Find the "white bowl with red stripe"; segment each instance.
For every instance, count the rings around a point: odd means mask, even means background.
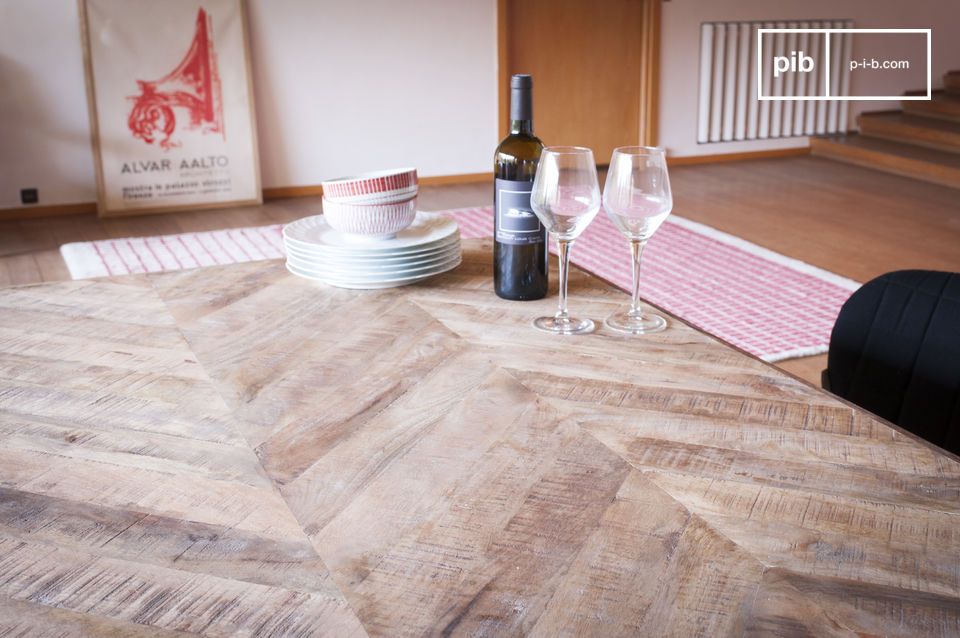
[[[349,235],[377,240],[391,238],[411,225],[416,217],[416,195],[400,202],[373,204],[365,204],[347,203],[330,200],[324,195],[323,200],[323,211],[326,222],[333,229]]]
[[[403,202],[418,194],[418,180],[416,168],[402,168],[361,174],[356,176],[339,178],[322,182],[323,194],[328,201],[349,204],[383,204]]]

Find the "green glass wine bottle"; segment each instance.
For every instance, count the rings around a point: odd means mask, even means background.
[[[548,254],[547,232],[530,207],[530,195],[543,145],[533,133],[532,114],[532,76],[517,74],[511,80],[510,132],[500,143],[496,150],[494,160],[495,191],[494,196],[495,219],[494,254],[494,285],[497,296],[511,300],[531,300],[544,298],[548,287]]]

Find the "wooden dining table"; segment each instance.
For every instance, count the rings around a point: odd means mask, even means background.
[[[470,240],[457,270],[417,285],[374,292],[334,288],[293,277],[278,260],[119,278],[41,284],[0,290],[0,636],[125,635],[383,636],[430,635],[509,636],[955,636],[960,634],[960,463],[956,457],[675,319],[659,334],[631,338],[602,327],[592,335],[559,338],[531,328],[532,317],[553,311],[557,297],[527,303],[502,301],[492,293],[489,241]],[[571,309],[598,322],[628,299],[623,292],[578,270],[571,277]]]

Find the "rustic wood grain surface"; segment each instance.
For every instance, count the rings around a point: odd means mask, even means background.
[[[553,309],[555,298],[529,303],[501,302],[491,292],[488,244],[471,241],[461,268],[422,285],[377,292],[345,291],[295,279],[276,261],[142,277],[56,283],[0,290],[0,636],[330,635],[749,636],[955,636],[960,634],[960,463],[951,456],[674,320],[668,332],[637,339],[608,332],[562,339],[532,330],[530,318]],[[599,321],[627,298],[594,278],[576,271],[571,281],[572,309]]]

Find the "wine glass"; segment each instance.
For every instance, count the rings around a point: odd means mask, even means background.
[[[603,195],[603,204],[608,216],[616,227],[628,238],[632,257],[632,295],[629,309],[619,311],[609,316],[604,322],[612,329],[632,334],[645,334],[661,331],[667,327],[666,319],[659,315],[642,311],[639,301],[639,281],[642,251],[646,243],[666,219],[672,209],[672,197],[664,149],[651,147],[632,146],[616,148],[612,155]]]
[[[551,236],[555,237],[558,247],[560,281],[558,310],[554,316],[536,318],[534,325],[539,329],[556,334],[580,334],[592,332],[595,326],[593,320],[570,317],[567,310],[567,290],[569,253],[574,241],[596,216],[601,204],[601,198],[594,156],[589,148],[565,146],[545,147],[540,158],[531,192],[531,207]]]

